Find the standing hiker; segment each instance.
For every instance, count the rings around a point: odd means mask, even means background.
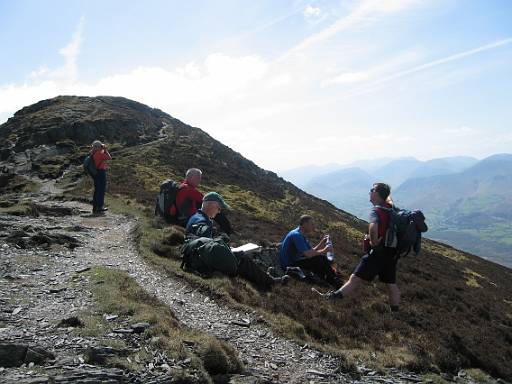
[[[306,236],[311,235],[315,230],[314,218],[308,215],[302,215],[299,221],[299,227],[289,232],[283,239],[279,256],[281,267],[286,271],[291,271],[295,267],[311,272],[337,289],[341,285],[340,280],[328,259],[326,253],[332,250],[332,246],[327,245],[328,235],[324,236],[320,242],[314,247],[311,246]]]
[[[98,140],[97,140],[92,143],[92,148],[90,154],[98,173],[94,177],[93,213],[94,214],[102,214],[108,209],[104,207],[104,197],[106,189],[106,171],[108,166],[107,161],[112,159],[105,145]]]
[[[342,298],[351,295],[355,292],[362,286],[364,282],[370,282],[378,275],[379,280],[387,285],[390,307],[392,312],[396,312],[399,310],[400,292],[396,282],[396,269],[397,263],[396,248],[388,247],[384,244],[386,236],[390,223],[390,209],[394,206],[390,194],[391,191],[390,186],[384,183],[375,183],[370,190],[370,201],[373,205],[369,219],[369,227],[368,231],[370,247],[368,254],[364,255],[347,282],[338,290],[327,294],[327,298]]]

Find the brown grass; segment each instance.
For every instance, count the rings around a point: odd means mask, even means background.
[[[183,360],[191,358],[189,378],[196,377],[200,380],[191,380],[183,382],[211,382],[211,375],[238,373],[243,370],[243,366],[239,359],[236,351],[225,342],[201,332],[189,329],[180,324],[170,309],[156,298],[150,295],[139,286],[127,273],[105,267],[96,267],[89,272],[90,280],[89,287],[93,293],[98,309],[96,313],[87,314],[83,317],[84,327],[76,330],[78,334],[89,336],[101,337],[115,327],[122,327],[125,323],[146,322],[151,325],[142,335],[142,344],[166,353],[170,359]],[[130,360],[123,358],[116,358],[108,361],[107,365],[116,366],[132,370],[138,370],[143,365],[151,361],[153,355],[144,353],[144,347],[139,351],[135,351],[129,356]],[[107,339],[104,344],[121,349],[127,345],[124,341],[114,341]],[[103,313],[116,314],[120,317],[113,322],[107,322],[102,318]],[[194,349],[190,347],[190,343],[195,345]]]
[[[426,241],[421,257],[410,256],[399,261],[399,282],[402,292],[402,307],[399,316],[392,316],[388,308],[384,287],[380,283],[371,284],[361,291],[359,297],[337,302],[324,302],[310,292],[310,286],[293,281],[286,287],[279,286],[268,292],[260,292],[243,279],[219,277],[206,280],[180,271],[177,247],[163,242],[167,232],[150,224],[156,188],[160,181],[168,177],[179,179],[188,167],[197,166],[204,171],[203,191],[220,190],[228,202],[234,202],[235,209],[229,214],[237,234],[232,239],[234,245],[249,241],[262,244],[278,242],[287,231],[296,226],[297,219],[304,212],[311,212],[316,219],[318,230],[312,241],[329,231],[334,241],[337,269],[348,278],[361,256],[359,235],[365,230],[365,223],[319,199],[312,197],[272,174],[263,170],[197,131],[192,130],[187,136],[174,136],[167,142],[124,153],[115,160],[109,174],[110,193],[125,202],[123,209],[139,211],[141,219],[141,251],[147,259],[170,274],[183,277],[231,305],[249,307],[259,311],[271,325],[287,336],[347,355],[355,354],[369,363],[403,366],[421,371],[430,369],[455,372],[462,368],[479,368],[493,375],[512,379],[512,345],[510,307],[504,300],[509,300],[512,289],[512,273],[507,269],[435,242]],[[476,292],[474,281],[481,287]],[[477,276],[492,277],[492,281]],[[476,273],[467,273],[466,268]]]

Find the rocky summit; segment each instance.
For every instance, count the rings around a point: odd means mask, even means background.
[[[236,232],[230,241],[234,247],[251,241],[271,250],[289,229],[296,227],[301,213],[315,216],[319,232],[310,240],[318,240],[324,232],[332,235],[336,268],[347,279],[361,256],[360,242],[367,223],[301,190],[270,172],[262,169],[196,127],[191,127],[163,112],[124,98],[61,96],[23,108],[0,127],[0,382],[45,383],[135,382],[140,383],[316,383],[347,382],[376,383],[511,381],[512,377],[512,270],[427,239],[421,256],[408,256],[399,261],[398,283],[402,291],[401,311],[390,313],[383,285],[376,283],[362,290],[359,297],[341,301],[324,301],[305,283],[294,280],[263,292],[242,278],[217,275],[207,279],[180,270],[180,246],[184,239],[181,229],[159,222],[153,215],[154,201],[161,181],[168,178],[180,180],[190,166],[203,169],[202,192],[218,191],[232,207],[228,214]],[[113,157],[108,173],[107,201],[110,211],[101,217],[90,215],[91,181],[80,166],[95,138],[107,143]]]

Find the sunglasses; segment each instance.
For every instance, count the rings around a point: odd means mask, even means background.
[[[376,191],[376,189],[375,188],[371,188],[369,192],[370,194]]]

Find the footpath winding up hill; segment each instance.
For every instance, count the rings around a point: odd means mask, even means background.
[[[390,367],[420,372],[458,373],[460,369],[478,368],[496,377],[512,380],[512,271],[474,256],[428,240],[421,256],[404,258],[399,265],[399,281],[403,295],[402,310],[398,316],[392,316],[387,307],[383,287],[377,284],[365,288],[358,298],[335,302],[323,302],[309,291],[311,287],[296,281],[263,293],[242,279],[217,277],[205,281],[180,271],[177,244],[167,241],[170,229],[154,223],[151,218],[155,195],[162,180],[168,178],[180,179],[188,167],[200,167],[204,173],[203,191],[213,190],[222,194],[232,207],[230,216],[237,233],[232,240],[234,244],[250,241],[266,244],[278,242],[289,229],[295,227],[299,216],[307,212],[317,218],[318,238],[325,232],[331,233],[335,246],[337,269],[348,277],[361,255],[360,242],[366,223],[324,201],[307,194],[271,172],[262,169],[197,128],[191,127],[160,111],[126,99],[110,97],[57,97],[22,109],[0,127],[0,181],[2,218],[15,215],[45,215],[45,207],[35,207],[30,197],[51,192],[48,181],[64,176],[59,183],[66,188],[59,198],[67,200],[88,198],[91,186],[78,167],[87,152],[88,145],[96,138],[108,143],[114,157],[109,174],[108,200],[114,209],[139,217],[134,231],[137,249],[146,264],[162,273],[159,279],[179,279],[205,294],[203,301],[214,299],[225,306],[250,313],[253,320],[258,319],[279,335],[316,348],[313,352],[297,350],[290,356],[273,362],[265,358],[266,348],[242,353],[246,365],[262,366],[263,377],[269,378],[268,371],[285,372],[290,359],[300,359],[310,353],[325,353],[329,356],[337,356],[338,373],[368,366],[384,371]],[[41,228],[24,228],[7,218],[0,225],[0,243],[45,250],[58,240],[66,247],[73,242],[62,234],[40,237]],[[0,319],[0,329],[9,329],[19,312],[13,305],[18,298],[11,296],[1,298],[11,310],[9,317]],[[237,364],[226,364],[216,373],[234,373]],[[205,332],[220,336],[212,330],[215,326],[198,320]],[[105,271],[97,271],[86,278],[89,283]],[[250,341],[244,348],[235,343],[239,351],[251,351]],[[227,356],[228,345],[215,350]],[[104,299],[105,290],[99,290],[97,301]],[[293,380],[310,380],[305,373]],[[322,380],[333,381],[335,376],[326,375]],[[112,265],[119,261],[112,250]],[[49,226],[62,226],[56,218]],[[288,373],[283,373],[281,381],[289,381]],[[176,358],[181,369],[188,364]],[[16,257],[10,257],[9,265],[16,263]],[[9,273],[4,271],[2,279],[9,279]],[[8,260],[2,252],[2,266]],[[333,369],[327,362],[321,369]],[[80,284],[76,284],[71,289],[80,291]],[[137,310],[133,309],[125,316],[132,316]],[[70,247],[79,249],[83,242]],[[37,268],[51,268],[43,263]],[[151,323],[157,320],[141,317]],[[100,281],[108,281],[108,273]],[[108,229],[108,220],[101,225]],[[12,227],[21,232],[12,234]],[[144,288],[143,279],[137,281]],[[112,216],[113,221],[123,219]]]

